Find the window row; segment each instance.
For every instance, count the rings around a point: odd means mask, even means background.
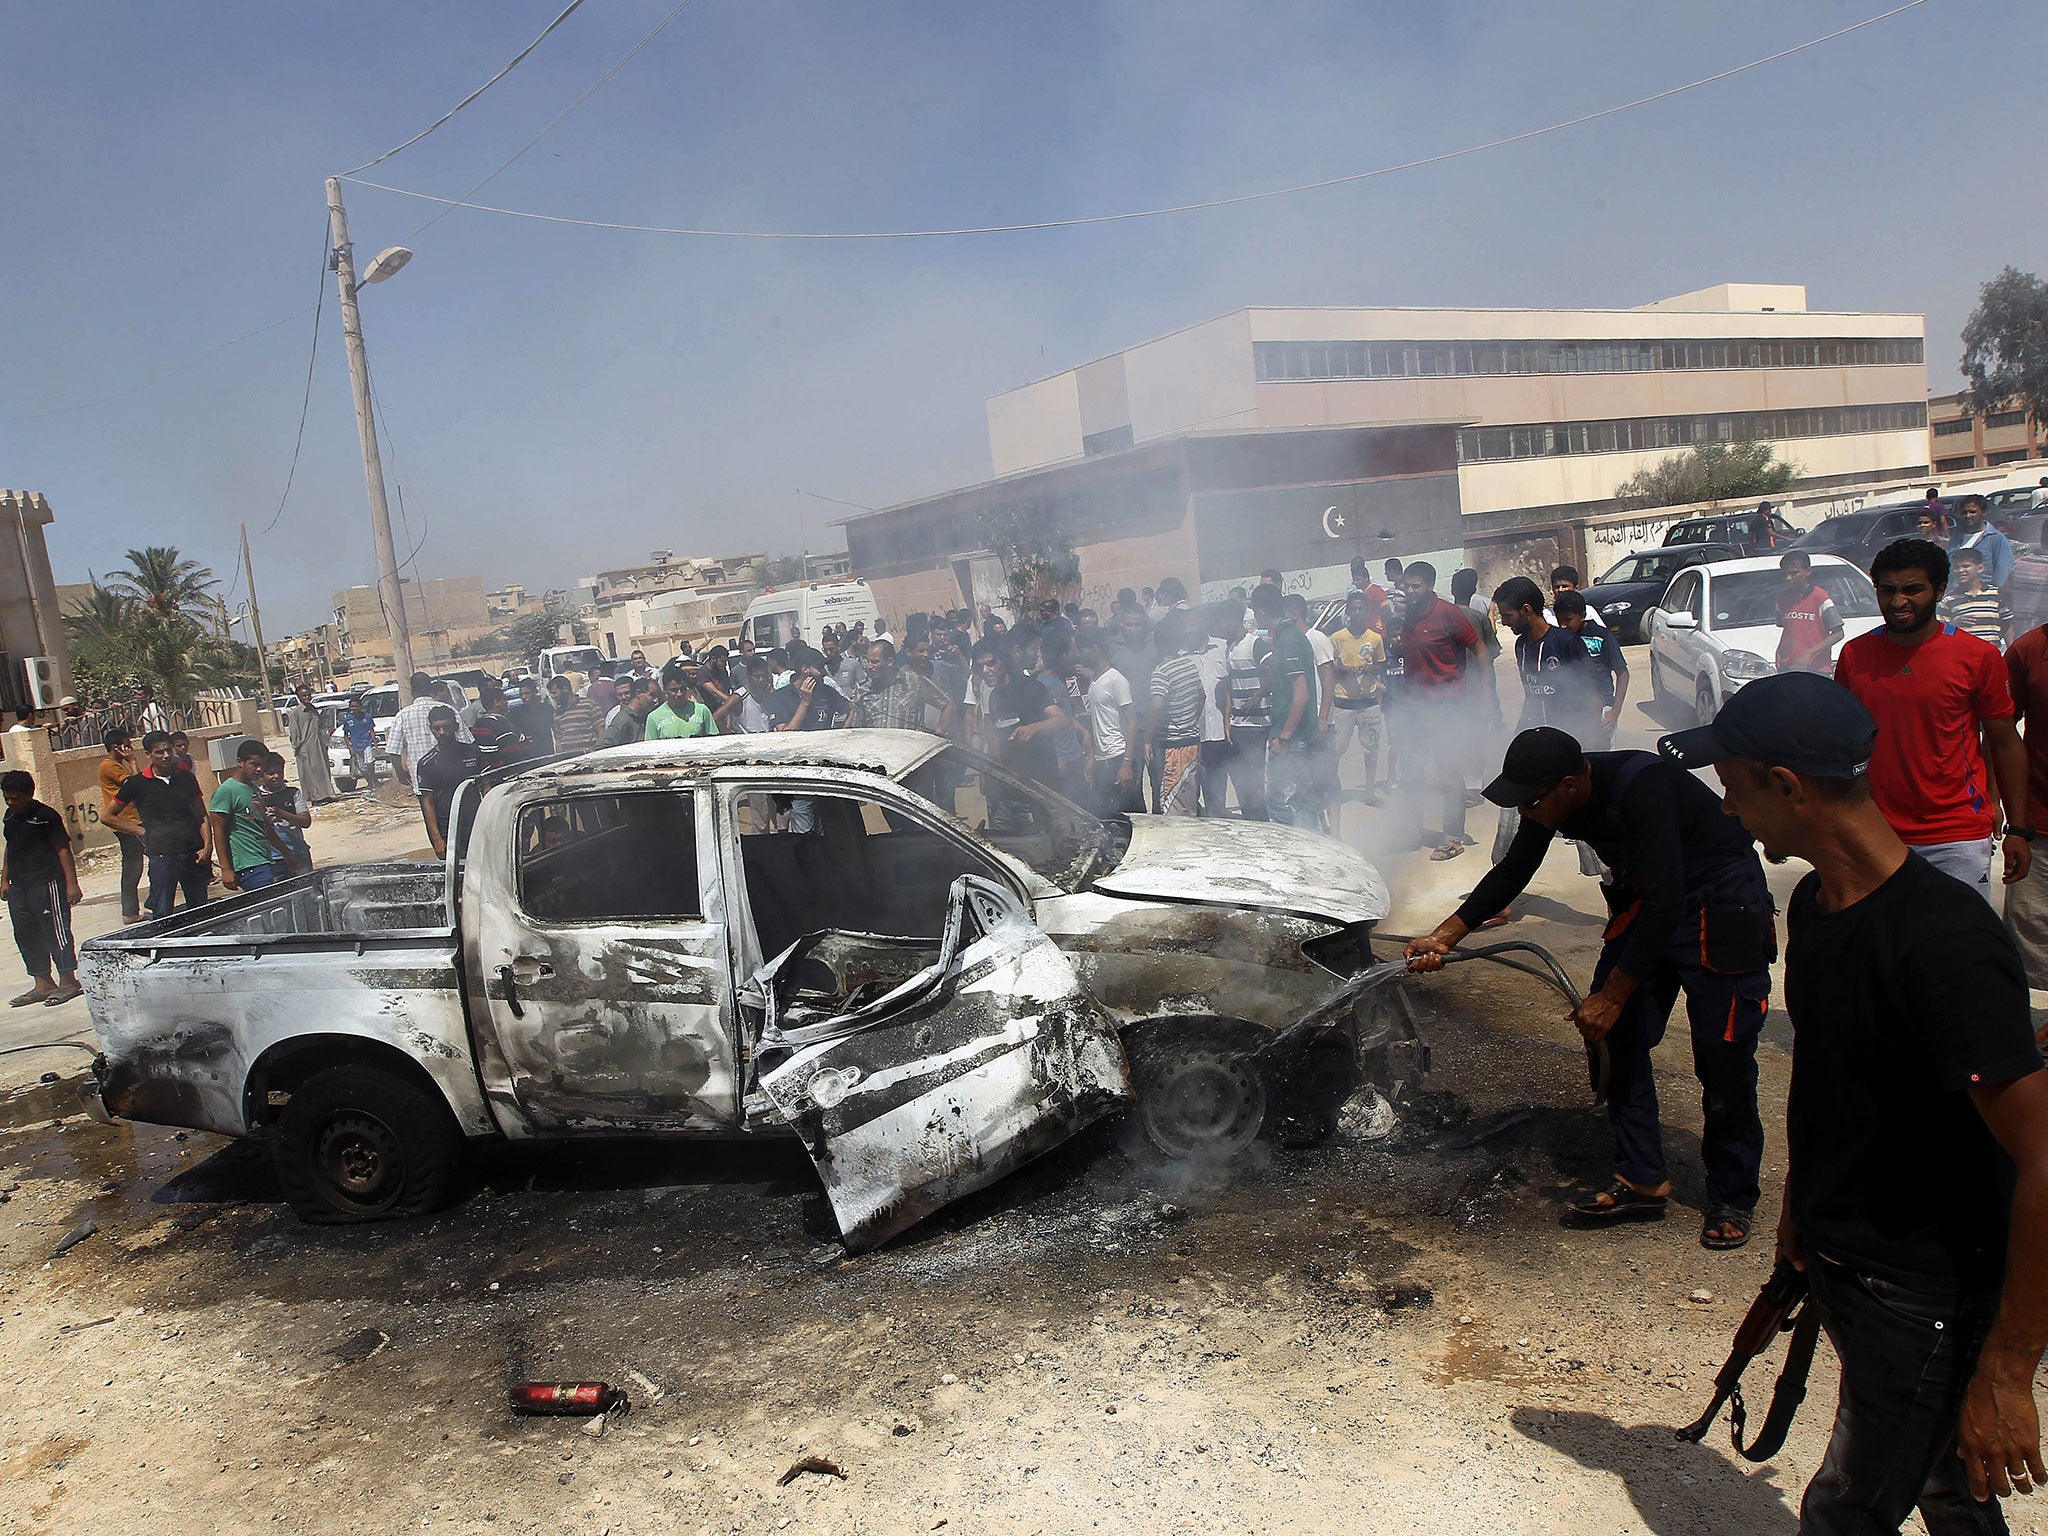
[[[1914,403],[1646,418],[1463,429],[1458,434],[1459,461],[1471,463],[1549,456],[1645,451],[1745,440],[1777,440],[1926,428],[1925,403]]]
[[[1440,342],[1255,342],[1256,377],[1261,382],[1334,379],[1529,375],[1746,368],[1831,367],[1924,363],[1924,342],[1919,338],[1817,338],[1764,340],[1579,340]]]
[[[1947,473],[1976,468],[1976,457],[1972,454],[1953,457],[1936,459],[1933,467],[1937,473]]]
[[[2025,426],[2028,414],[2024,408],[1990,413],[1986,418],[1987,429],[2007,428]]]
[[[1931,430],[1934,437],[1954,436],[1972,433],[1974,423],[1973,418],[1965,416],[1957,418],[1947,419],[1934,422]]]

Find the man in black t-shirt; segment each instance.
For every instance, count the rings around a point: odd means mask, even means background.
[[[479,773],[483,766],[481,750],[473,741],[461,741],[458,718],[451,706],[435,706],[427,718],[436,745],[422,757],[415,773],[415,783],[420,793],[424,820],[435,856],[446,857],[453,798],[461,783]]]
[[[1758,1199],[1764,1136],[1756,1099],[1756,1044],[1767,1010],[1776,940],[1771,899],[1753,842],[1700,781],[1647,751],[1584,752],[1575,737],[1542,726],[1518,734],[1484,795],[1496,805],[1519,810],[1520,823],[1505,854],[1452,916],[1406,948],[1413,969],[1434,970],[1451,948],[1523,892],[1556,836],[1588,845],[1613,874],[1603,888],[1611,916],[1589,993],[1571,1018],[1589,1044],[1606,1040],[1612,1066],[1607,1105],[1616,1151],[1611,1185],[1570,1203],[1566,1215],[1575,1225],[1598,1226],[1664,1218],[1670,1193],[1651,1058],[1681,991],[1686,999],[1695,1071],[1703,1090],[1701,1147],[1709,1206],[1699,1241],[1708,1249],[1736,1249],[1748,1240]]]
[[[35,781],[26,771],[0,772],[0,798],[5,804],[4,818],[0,818],[0,836],[4,836],[4,857],[0,857],[0,895],[8,904],[14,937],[34,986],[11,1000],[13,1008],[40,1003],[56,1007],[82,994],[76,978],[76,948],[71,925],[71,907],[82,900],[67,829],[62,814],[34,797]]]
[[[1807,1272],[1813,1304],[1841,1363],[1840,1403],[1828,1452],[1801,1505],[1802,1533],[1894,1531],[1916,1506],[1933,1536],[2007,1529],[1992,1496],[2030,1491],[2044,1480],[2032,1379],[2048,1341],[2048,1077],[2031,1027],[2026,979],[2013,942],[1979,894],[1907,849],[1874,803],[1866,774],[1879,729],[1854,694],[1818,674],[1790,672],[1748,683],[1706,727],[1665,738],[1660,749],[1687,767],[1714,765],[1729,808],[1775,858],[1800,857],[1813,865],[1789,903],[1785,988],[1794,1036],[1786,1185],[1778,1252]]]
[[[153,730],[143,741],[152,772],[134,774],[123,783],[117,798],[120,803],[134,806],[143,824],[149,886],[148,913],[153,918],[169,917],[181,890],[188,909],[206,903],[211,876],[210,826],[205,799],[194,773],[175,767],[173,740],[167,732]]]

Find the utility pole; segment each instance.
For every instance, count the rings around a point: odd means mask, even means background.
[[[271,686],[270,673],[261,625],[253,566],[246,530],[246,522],[241,527],[241,550],[249,592],[249,611],[254,639],[259,659],[259,672],[262,684],[262,702],[259,706],[259,718],[264,708],[268,707],[273,716],[273,725],[281,724],[276,715],[275,696]]]
[[[412,702],[410,680],[414,667],[375,426],[357,298],[357,281],[339,179],[330,176],[325,183],[330,219],[330,238],[342,312],[345,343],[361,443],[378,564],[380,600],[389,631],[400,703]]]

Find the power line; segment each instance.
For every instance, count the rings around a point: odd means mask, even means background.
[[[531,43],[485,82],[421,132],[381,155],[354,168],[348,175],[377,165],[419,142],[445,124],[509,73],[529,55],[585,1],[572,0]]]
[[[475,189],[458,200],[370,181],[351,175],[344,178],[356,184],[446,206],[446,212],[463,205],[479,211],[547,223],[622,231],[723,239],[810,241],[905,240],[1016,233],[1120,223],[1218,209],[1330,189],[1452,161],[1547,136],[1663,101],[1791,57],[1915,9],[1928,0],[1907,0],[1904,4],[1818,37],[1706,77],[1587,114],[1481,143],[1400,163],[1311,182],[1200,201],[1121,212],[1004,224],[890,231],[803,231],[661,226],[575,218],[469,202]]]
[[[300,416],[286,482],[279,503],[270,520],[259,533],[260,538],[275,528],[284,510],[294,483],[309,414],[326,288],[328,244],[327,220],[323,215],[322,255],[319,268],[313,333]]]
[[[695,0],[682,0],[649,32],[595,82],[558,114],[537,134],[512,155],[456,200],[436,199],[447,204],[441,211],[404,237],[402,243],[413,239],[458,207],[467,205],[469,199],[509,168],[546,137],[563,121],[594,95],[690,6]],[[344,173],[343,179],[354,180],[354,173]]]

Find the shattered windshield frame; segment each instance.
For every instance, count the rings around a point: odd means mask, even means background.
[[[1091,880],[1113,869],[1129,845],[1132,830],[1126,816],[1104,821],[1038,782],[1021,777],[971,749],[949,743],[902,776],[899,783],[937,808],[980,840],[1010,855],[1069,893],[1084,889]],[[963,796],[979,800],[983,808],[979,824],[953,808]]]

